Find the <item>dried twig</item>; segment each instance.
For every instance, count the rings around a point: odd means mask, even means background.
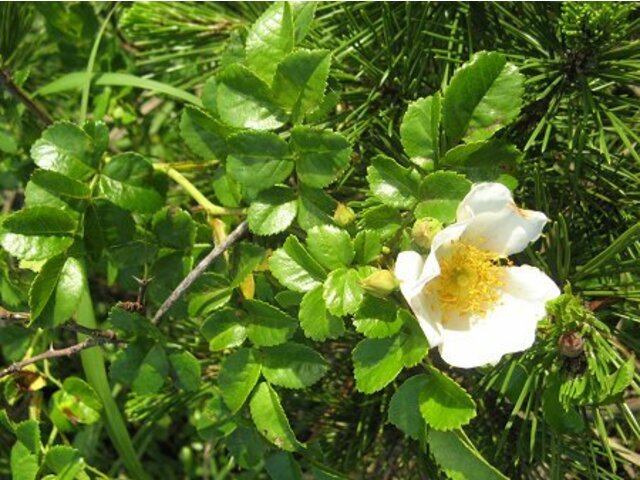
[[[13,312],[6,309],[0,306],[0,327],[3,327],[7,325],[13,323],[24,324],[29,321],[30,315],[28,312]]]
[[[186,291],[204,272],[214,260],[247,232],[248,226],[246,221],[243,221],[234,231],[230,233],[228,237],[211,251],[184,279],[174,290],[164,302],[154,316],[152,323],[157,323],[162,317],[176,302]]]
[[[35,356],[15,363],[0,371],[0,378],[20,371],[29,365],[48,359],[70,356],[78,353],[84,350],[109,343],[118,343],[119,341],[111,331],[112,336],[92,336],[77,344],[61,349],[51,349]]]
[[[47,126],[53,123],[51,116],[39,105],[30,98],[14,81],[8,69],[0,69],[0,84],[4,85],[8,92],[22,103],[46,126]]]

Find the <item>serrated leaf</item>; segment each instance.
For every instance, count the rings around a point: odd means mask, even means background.
[[[233,310],[227,309],[214,311],[204,322],[200,330],[209,343],[209,349],[212,351],[218,351],[239,346],[243,343],[247,335],[245,326],[241,323]]]
[[[12,480],[34,480],[36,477],[39,469],[37,456],[33,454],[20,442],[16,442],[11,450],[10,459],[10,465],[12,473]]]
[[[261,346],[274,346],[286,342],[293,334],[297,327],[297,322],[287,314],[275,307],[265,302],[257,300],[247,300],[244,304],[248,314],[247,319],[248,328],[247,335],[254,344]]]
[[[423,168],[425,167],[437,157],[439,146],[439,130],[441,107],[440,95],[437,92],[435,95],[419,99],[409,105],[407,110],[403,118],[400,128],[400,135],[402,144],[407,155],[413,163]]]
[[[307,2],[295,2],[291,4],[292,13],[294,25],[294,30],[295,44],[299,44],[306,36],[311,29],[318,2],[312,1]]]
[[[248,66],[268,83],[270,84],[278,64],[294,47],[294,30],[292,12],[288,2],[279,2],[271,5],[252,25],[247,36],[246,45],[246,59]]]
[[[137,373],[131,385],[135,393],[143,395],[157,393],[163,386],[169,372],[169,365],[165,351],[160,345],[154,345],[148,352],[140,365]]]
[[[119,206],[128,210],[141,213],[152,213],[161,208],[164,202],[162,197],[154,188],[152,183],[153,167],[144,157],[135,153],[125,153],[114,156],[106,165],[101,172],[98,184],[100,193],[110,201]]]
[[[278,65],[273,82],[273,90],[276,101],[290,113],[294,124],[300,123],[306,114],[314,110],[321,104],[327,84],[327,79],[331,61],[330,51],[325,50],[298,50],[284,58]]]
[[[402,167],[392,159],[383,155],[379,155],[374,158],[367,170],[367,177],[372,193],[383,203],[393,207],[410,209],[415,203],[418,191],[418,177],[410,170]]]
[[[217,92],[217,106],[220,119],[226,124],[233,127],[260,130],[273,130],[283,125],[286,118],[285,114],[275,102],[272,91],[266,83],[244,66],[237,64],[232,64],[220,73],[217,78],[218,83]]]
[[[354,257],[354,249],[352,240],[347,232],[334,226],[323,226],[315,227],[309,230],[306,241],[307,248],[311,254],[318,262],[329,270],[345,267],[350,265]]]
[[[15,428],[15,434],[19,442],[21,442],[32,454],[39,454],[42,448],[40,437],[40,430],[38,422],[35,420],[25,420],[25,421],[18,423]]]
[[[379,232],[372,230],[360,230],[354,239],[355,261],[357,264],[364,265],[368,264],[375,260],[380,255],[382,248],[381,236]]]
[[[262,264],[266,255],[266,250],[256,244],[245,242],[241,242],[234,248],[234,262],[232,270],[232,277],[231,286],[235,288],[242,283],[243,280]]]
[[[202,111],[194,107],[186,106],[182,114],[180,124],[180,135],[194,153],[206,160],[218,159],[221,160],[225,158],[228,152],[226,139],[234,130],[224,125],[219,121],[211,117]]]
[[[459,480],[507,480],[507,478],[485,460],[478,452],[476,447],[467,443],[459,432],[445,432],[432,429],[427,432],[427,441],[429,446],[429,450],[433,455],[437,462],[447,473],[452,478]]]
[[[37,321],[39,325],[56,326],[68,320],[76,310],[84,287],[84,276],[82,264],[73,257],[56,256],[46,262],[32,283],[29,293],[29,303],[31,311],[31,322]]]
[[[263,190],[285,180],[291,174],[294,165],[289,156],[289,149],[287,143],[274,133],[270,132],[246,131],[231,136],[228,140],[230,154],[227,158],[227,171],[231,177],[246,187]]]
[[[300,466],[291,453],[282,451],[277,451],[266,458],[265,463],[265,467],[269,476],[273,480],[303,480],[304,478]]]
[[[37,166],[45,170],[52,170],[74,179],[83,180],[94,173],[97,166],[97,160],[95,156],[93,140],[81,128],[69,122],[58,122],[47,128],[42,134],[41,138],[34,143],[31,149],[31,157]]]
[[[513,189],[518,182],[511,176],[515,173],[517,164],[523,156],[516,146],[501,140],[494,140],[474,142],[458,146],[448,151],[441,161],[441,165],[450,167],[465,174],[472,182],[497,181],[501,182]]]
[[[51,418],[56,427],[63,431],[71,431],[77,423],[84,424],[91,424],[100,420],[103,407],[102,401],[96,392],[88,383],[77,377],[68,377],[64,382],[62,389],[54,393],[52,397]]]
[[[388,337],[397,333],[403,325],[402,319],[398,318],[396,305],[393,301],[368,295],[366,295],[354,317],[354,324],[358,332],[369,338],[381,338]]]
[[[50,193],[67,201],[76,200],[87,200],[91,197],[91,192],[88,186],[67,176],[54,171],[40,170],[36,170],[30,178],[30,182],[36,185]],[[28,201],[33,201],[31,200],[27,198]]]
[[[44,462],[48,468],[57,474],[67,473],[69,467],[83,468],[84,464],[83,460],[78,450],[70,446],[64,445],[55,445],[50,448],[47,451]],[[76,478],[74,475],[67,478]]]
[[[258,196],[251,204],[248,210],[247,217],[250,230],[259,235],[271,235],[282,232],[288,228],[294,220],[297,212],[297,204],[295,194],[291,188],[283,186],[277,186],[262,192]]]
[[[275,445],[280,448],[287,451],[296,451],[303,446],[298,442],[281,405],[279,397],[276,391],[265,382],[261,382],[258,386],[250,402],[250,408],[251,416],[259,432]]]
[[[192,354],[187,351],[183,351],[170,354],[168,358],[173,372],[177,387],[187,391],[197,391],[201,383],[201,368],[200,363]]]
[[[300,325],[305,335],[306,336],[316,341],[323,341],[329,339],[334,339],[343,335],[345,331],[344,323],[342,319],[331,314],[327,311],[323,297],[323,287],[319,285],[314,288],[305,294],[300,305],[299,314]]]
[[[323,297],[326,303],[327,308],[333,315],[342,316],[355,313],[363,299],[364,295],[364,291],[359,282],[361,278],[355,269],[339,268],[330,273],[323,285]]]
[[[453,380],[435,368],[430,367],[424,386],[420,392],[419,399],[420,411],[427,424],[436,430],[453,430],[468,424],[470,420],[476,416],[475,403],[465,390]]]
[[[322,266],[313,258],[295,236],[289,236],[281,248],[274,252],[269,261],[269,266],[272,273],[282,285],[292,290],[299,292],[306,292],[321,284],[326,277],[326,273]]]
[[[457,70],[445,92],[443,103],[443,123],[448,146],[453,148],[462,138],[467,142],[484,140],[490,137],[498,130],[508,124],[516,118],[520,110],[523,92],[523,78],[515,66],[507,62],[502,54],[495,52],[478,52],[467,63]]]
[[[402,227],[402,218],[399,211],[392,207],[385,205],[380,205],[365,210],[359,224],[361,229],[368,229],[377,232],[382,240],[386,240],[392,237]]]
[[[61,235],[70,235],[74,233],[77,227],[76,220],[66,212],[52,207],[42,206],[38,206],[20,210],[10,215],[4,219],[2,226],[6,231],[18,234],[32,236]]]
[[[383,388],[393,380],[404,367],[403,360],[403,354],[401,348],[402,338],[399,334],[394,336],[381,339],[364,339],[357,344],[352,353],[354,366],[354,374],[358,391],[365,393],[373,393]]]
[[[427,379],[427,375],[422,374],[413,376],[404,382],[393,395],[389,404],[388,417],[389,422],[393,424],[407,435],[416,440],[420,440],[425,437],[426,431],[426,425],[419,408],[419,395],[421,391],[425,387]]]
[[[196,226],[190,214],[183,210],[166,206],[165,208],[155,213],[152,220],[152,228],[161,246],[179,250],[187,250],[191,248],[195,240],[196,232]]]
[[[219,116],[217,104],[218,88],[218,83],[215,77],[210,77],[205,83],[202,92],[202,101],[203,105],[210,115],[214,117],[214,118],[218,118]]]
[[[416,218],[432,217],[443,223],[450,223],[455,221],[457,208],[459,204],[469,191],[471,187],[471,182],[462,175],[451,172],[439,171],[430,174],[423,180],[420,186],[420,197],[422,200],[416,207],[414,211]]]
[[[301,181],[310,187],[321,188],[333,182],[340,171],[349,166],[351,155],[351,147],[346,138],[339,134],[331,131],[299,126],[294,128],[291,132],[291,146],[296,158],[296,171]]]
[[[328,370],[329,366],[325,359],[314,350],[304,345],[293,342],[288,342],[281,345],[262,349],[261,351],[262,373],[269,383],[287,388],[296,389],[304,388],[312,385],[322,378]]]
[[[316,226],[333,224],[333,216],[337,203],[333,198],[322,190],[309,187],[301,183],[298,190],[298,209],[297,222],[303,230],[308,230]]]

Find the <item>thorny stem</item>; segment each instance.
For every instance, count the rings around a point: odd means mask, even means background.
[[[228,208],[216,205],[209,200],[183,175],[179,171],[166,164],[158,163],[153,165],[155,169],[163,172],[178,184],[201,206],[212,216],[229,215],[241,215],[245,213],[245,209],[241,208]]]
[[[46,126],[48,126],[53,123],[51,116],[39,105],[33,100],[30,97],[22,88],[15,83],[9,69],[0,69],[0,84],[4,85],[8,92],[18,100],[25,105],[28,110],[32,113]]]
[[[164,302],[156,313],[152,321],[155,325],[161,318],[175,303],[198,278],[202,275],[212,262],[247,232],[248,228],[247,222],[243,221],[234,231],[232,231],[226,239],[212,250],[183,280],[174,290]]]

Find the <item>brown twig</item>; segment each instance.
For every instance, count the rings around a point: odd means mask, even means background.
[[[43,360],[70,356],[78,353],[84,350],[109,343],[117,343],[120,341],[114,336],[111,338],[104,336],[92,336],[81,342],[65,348],[59,349],[51,349],[35,356],[15,363],[0,371],[0,378],[20,371],[25,368],[25,367]]]
[[[158,310],[153,318],[152,323],[157,323],[162,317],[176,302],[186,291],[204,272],[212,262],[247,232],[248,228],[247,222],[243,221],[229,235],[224,241],[217,246],[192,270],[174,290],[164,302]]]
[[[12,312],[0,306],[0,327],[3,327],[7,324],[12,323],[16,323],[23,324],[29,321],[30,315],[28,312]]]
[[[21,89],[14,81],[10,71],[6,69],[0,69],[0,82],[7,89],[9,93],[21,102],[46,126],[47,126],[53,123],[51,116],[39,105],[30,98],[28,94]]]

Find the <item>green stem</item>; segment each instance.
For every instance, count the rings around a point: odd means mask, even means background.
[[[229,215],[241,215],[245,213],[245,209],[241,208],[228,208],[216,205],[206,198],[206,196],[183,175],[179,172],[166,164],[154,164],[155,169],[163,172],[178,184],[201,206],[212,216]]]
[[[90,348],[80,353],[82,363],[86,378],[102,400],[106,427],[115,447],[132,477],[145,480],[148,478],[137,457],[123,418],[112,395],[106,372],[102,348]],[[97,325],[88,286],[85,279],[85,284],[77,311],[77,323],[82,326],[95,329]],[[79,340],[83,340],[87,336],[78,334]]]

